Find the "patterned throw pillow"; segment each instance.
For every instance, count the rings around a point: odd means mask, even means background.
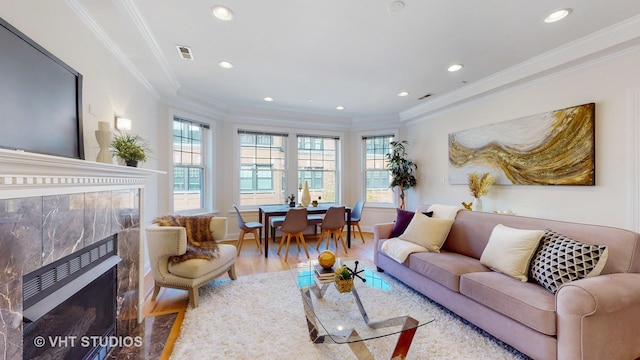
[[[532,262],[530,274],[536,282],[551,292],[555,294],[561,285],[573,281],[588,277],[596,276],[600,274],[606,262],[608,255],[608,250],[607,246],[601,245],[592,245],[579,242],[546,228],[545,234],[537,251]]]

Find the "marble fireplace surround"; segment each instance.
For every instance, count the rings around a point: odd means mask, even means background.
[[[0,267],[3,271],[0,275],[0,359],[22,359],[23,349],[22,316],[22,276],[111,235],[117,235],[117,254],[122,260],[117,266],[117,290],[116,335],[127,336],[142,324],[143,278],[141,265],[143,253],[140,228],[144,218],[143,209],[145,185],[149,183],[152,177],[163,172],[108,164],[0,149]]]

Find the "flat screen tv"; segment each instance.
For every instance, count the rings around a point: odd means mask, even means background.
[[[4,19],[0,19],[0,148],[74,158],[84,159],[82,123],[82,75],[9,24]]]

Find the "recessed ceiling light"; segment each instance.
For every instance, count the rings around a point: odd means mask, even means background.
[[[274,98],[270,97],[266,97],[265,96],[264,101],[271,102],[275,101],[274,100]]]
[[[571,12],[571,8],[567,8],[563,9],[557,10],[553,12],[546,17],[542,20],[546,23],[551,23],[559,21],[563,19],[568,16]]]
[[[403,91],[397,94],[399,95],[397,96],[404,97],[409,95],[409,93],[405,91]]]
[[[221,61],[217,64],[222,68],[226,69],[230,69],[234,67],[233,64],[227,61]]]
[[[336,109],[339,110],[343,110],[346,108],[343,106],[337,106]]]
[[[448,67],[448,69],[449,72],[455,72],[460,70],[464,67],[463,66],[462,64],[454,64]]]
[[[232,10],[225,6],[219,5],[217,5],[213,7],[212,12],[213,16],[221,20],[228,21],[232,20],[234,16]]]

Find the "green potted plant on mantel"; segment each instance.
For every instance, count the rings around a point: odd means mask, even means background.
[[[138,135],[122,131],[116,133],[110,145],[111,153],[120,159],[124,161],[127,166],[137,167],[138,163],[146,161],[150,152],[147,141]]]
[[[399,196],[401,201],[400,208],[405,210],[405,190],[406,190],[416,185],[416,179],[413,174],[417,169],[417,164],[410,160],[406,159],[406,146],[409,142],[405,140],[406,141],[394,141],[390,142],[391,147],[391,151],[386,154],[387,161],[387,169],[391,172],[392,178],[389,188],[399,188]]]

